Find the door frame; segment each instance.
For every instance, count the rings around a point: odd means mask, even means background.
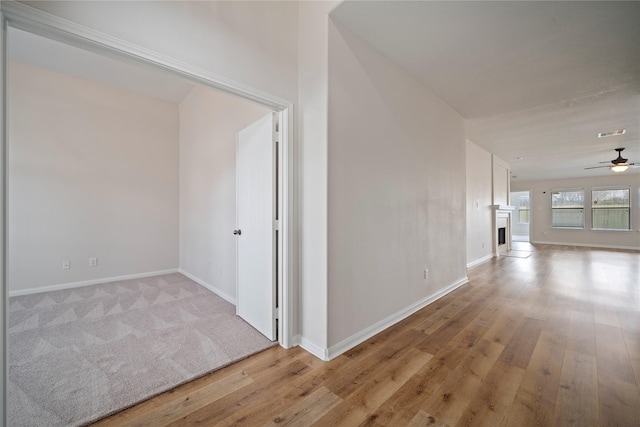
[[[6,237],[7,223],[6,209],[7,203],[7,159],[6,152],[8,145],[7,116],[7,42],[8,28],[13,27],[106,56],[163,70],[196,83],[257,103],[278,113],[280,126],[281,146],[279,153],[279,198],[278,207],[281,220],[278,242],[280,255],[279,259],[278,298],[279,312],[278,333],[280,345],[286,348],[295,347],[295,295],[294,282],[297,272],[297,263],[294,206],[296,160],[294,156],[294,104],[290,101],[145,48],[17,2],[2,2],[0,9],[1,36],[0,41],[0,83],[1,87],[0,108],[0,169],[0,213],[2,217],[0,224],[0,298],[2,303],[0,307],[1,337],[0,361],[2,365],[2,377],[6,378],[7,369],[6,358],[6,334],[8,299],[6,266],[7,254],[7,241]],[[2,381],[0,392],[0,412],[5,414],[6,382]]]

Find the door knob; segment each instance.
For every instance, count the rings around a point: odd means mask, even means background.
[[[235,230],[233,232],[234,235],[241,235],[241,230],[239,229]]]

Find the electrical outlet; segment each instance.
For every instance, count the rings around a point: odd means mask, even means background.
[[[93,257],[89,258],[89,266],[97,266],[97,259],[96,257]]]
[[[70,261],[68,260],[64,261],[63,261],[62,265],[62,269],[65,270],[70,269]]]
[[[426,269],[424,271],[424,279],[428,279],[429,277],[429,271],[430,270]]]

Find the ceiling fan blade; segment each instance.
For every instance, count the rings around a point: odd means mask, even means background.
[[[608,168],[612,169],[613,167],[626,166],[631,166],[633,167],[640,166],[640,163],[627,163],[628,159],[622,158],[621,153],[626,148],[616,148],[615,150],[618,154],[617,158],[613,160],[609,161],[602,161],[598,164],[606,164],[606,166],[601,166],[587,167],[583,169],[587,170],[599,168]]]

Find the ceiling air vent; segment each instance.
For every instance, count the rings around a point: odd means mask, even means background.
[[[601,138],[613,136],[617,136],[622,135],[626,133],[626,129],[620,129],[622,130],[617,130],[608,132],[604,132],[598,133],[598,138]]]

